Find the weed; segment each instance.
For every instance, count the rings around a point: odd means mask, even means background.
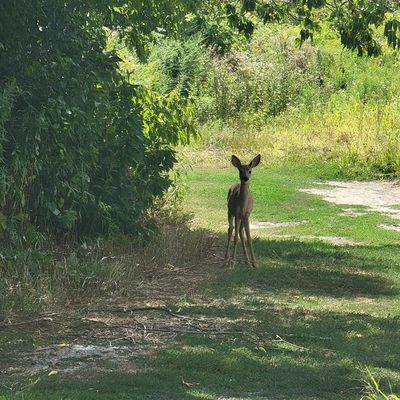
[[[399,400],[400,398],[398,395],[392,393],[390,394],[385,394],[383,390],[382,390],[379,382],[375,378],[369,370],[367,370],[368,376],[368,380],[365,380],[365,390],[367,394],[362,397],[362,400]]]

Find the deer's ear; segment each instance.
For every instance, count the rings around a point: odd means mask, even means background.
[[[249,166],[252,168],[256,167],[260,163],[261,159],[261,155],[260,154],[258,155],[250,162]]]
[[[234,155],[232,155],[231,160],[232,165],[237,168],[239,168],[241,166],[241,162],[238,157],[237,157]]]

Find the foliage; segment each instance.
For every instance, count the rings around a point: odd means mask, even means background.
[[[171,94],[164,98],[128,82],[119,71],[120,59],[114,49],[107,49],[107,36],[110,31],[118,31],[140,56],[144,55],[152,32],[159,26],[167,31],[174,30],[177,22],[190,8],[190,2],[148,2],[130,1],[121,6],[112,1],[69,2],[55,1],[50,5],[44,0],[3,2],[0,6],[0,162],[2,167],[0,174],[0,232],[12,241],[14,227],[23,237],[37,228],[42,232],[66,233],[70,236],[118,231],[133,233],[143,232],[146,211],[171,183],[167,174],[175,162],[174,145],[186,142],[193,131],[190,121],[190,111],[177,94]]]
[[[208,13],[189,15],[188,14],[186,26],[184,33],[183,38],[189,38],[193,36],[202,36],[202,44],[206,47],[211,49],[216,53],[221,55],[229,51],[237,38],[234,29],[231,28],[225,19],[218,18],[217,13]]]
[[[146,84],[151,84],[154,89],[159,92],[165,94],[175,90],[185,99],[189,99],[193,96],[195,89],[193,87],[197,82],[204,69],[204,55],[203,36],[200,35],[190,36],[187,40],[167,39],[163,39],[155,46],[149,57],[148,62],[152,71],[151,81]],[[140,76],[140,71],[138,71],[138,76]]]
[[[226,5],[227,17],[232,25],[249,37],[253,33],[255,25],[251,17],[255,15],[265,22],[289,21],[300,26],[300,36],[297,42],[302,43],[309,39],[313,39],[314,33],[321,30],[321,19],[328,20],[340,36],[341,43],[346,48],[357,51],[359,56],[366,54],[371,57],[381,54],[382,48],[376,36],[376,28],[384,25],[384,32],[388,45],[395,49],[400,49],[400,22],[396,15],[400,8],[397,0],[380,0],[376,1],[360,0],[347,0],[339,2],[335,0],[317,0],[273,1],[249,0],[236,1],[227,0]]]

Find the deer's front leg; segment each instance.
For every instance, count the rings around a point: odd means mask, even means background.
[[[250,261],[248,253],[246,246],[246,240],[244,234],[244,223],[241,223],[241,228],[239,232],[239,234],[242,244],[244,255],[248,264],[249,265],[250,265]]]
[[[241,228],[241,226],[242,220],[237,216],[235,216],[235,230],[234,243],[232,259],[232,267],[234,267],[235,263],[236,253],[237,245],[239,237],[239,232]]]

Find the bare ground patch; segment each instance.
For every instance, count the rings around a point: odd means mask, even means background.
[[[378,227],[379,227],[386,230],[391,230],[395,231],[400,232],[400,224],[379,224]]]
[[[368,215],[369,211],[363,211],[357,208],[342,208],[342,213],[338,214],[342,216],[356,217]]]
[[[300,189],[300,191],[320,196],[325,200],[329,202],[341,205],[353,205],[364,206],[368,212],[378,212],[396,219],[400,219],[400,212],[399,208],[400,200],[400,185],[396,182],[382,182],[378,181],[372,182],[361,182],[353,181],[351,182],[324,182],[319,184],[329,187]],[[361,216],[364,211],[359,211],[352,209],[344,209],[343,212],[351,216]]]
[[[281,222],[261,221],[253,221],[250,225],[251,230],[252,229],[270,229],[286,227],[292,227],[302,225],[307,223],[307,221],[289,221]]]
[[[319,240],[323,241],[328,242],[336,246],[352,246],[362,245],[366,244],[346,237],[332,236],[304,235],[298,234],[280,234],[268,233],[266,237],[275,238],[291,239],[302,240]],[[308,221],[292,221],[278,222],[258,221],[254,221],[250,225],[252,229],[258,230],[263,229],[271,229],[278,228],[293,227],[302,225],[307,224]]]
[[[24,383],[28,380],[39,375],[46,375],[51,372],[64,375],[78,372],[89,368],[94,371],[143,371],[139,358],[144,356],[151,357],[158,350],[174,341],[179,335],[227,335],[240,333],[241,329],[239,322],[221,318],[193,317],[180,314],[171,310],[166,306],[130,307],[125,306],[109,310],[88,310],[68,315],[55,313],[50,316],[43,316],[31,321],[17,321],[0,326],[0,332],[11,339],[5,344],[0,357],[0,381]],[[36,339],[40,344],[32,343],[29,338],[14,339],[30,333],[32,338],[40,333],[40,340]]]

